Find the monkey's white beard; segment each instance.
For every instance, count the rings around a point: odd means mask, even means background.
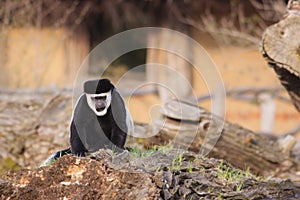
[[[99,94],[88,94],[86,93],[87,102],[89,106],[94,112],[97,116],[104,116],[106,114],[109,107],[111,103],[111,91],[108,92]],[[92,99],[92,97],[103,97],[106,96],[106,107],[101,111],[97,111],[95,106],[95,102]]]

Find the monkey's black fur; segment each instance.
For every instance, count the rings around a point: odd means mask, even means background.
[[[90,80],[85,82],[83,88],[84,86],[84,92],[90,94],[98,94],[107,92],[114,88],[113,84],[107,79],[99,79],[95,80]]]
[[[71,147],[54,153],[48,157],[48,159],[40,166],[46,166],[52,163],[59,158],[65,155],[72,153],[78,156],[84,156],[88,152],[93,152],[98,150],[98,149],[107,147],[118,151],[124,149],[124,145],[126,141],[127,133],[129,128],[126,120],[127,114],[124,102],[120,95],[116,90],[112,83],[107,79],[100,79],[96,80],[92,80],[84,82],[84,94],[79,99],[74,111],[70,129],[70,139]],[[111,95],[111,101],[109,106],[105,115],[101,116],[97,116],[95,112],[90,108],[87,102],[87,94],[97,94],[106,93],[110,91]]]
[[[102,116],[97,116],[88,105],[87,100],[86,94],[83,94],[80,98],[74,110],[73,117],[70,128],[71,135],[70,140],[72,152],[75,155],[80,156],[84,156],[88,152],[93,152],[105,147],[113,149],[124,149],[124,145],[126,141],[128,126],[126,123],[126,111],[124,102],[119,93],[115,89],[115,88],[108,79],[102,79],[96,80],[88,81],[84,83],[84,92],[88,94],[97,94],[104,93],[110,91],[111,93],[111,103],[107,110],[106,114]]]

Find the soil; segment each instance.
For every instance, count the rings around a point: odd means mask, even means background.
[[[161,148],[161,149],[144,152],[133,150],[131,152],[125,151],[120,154],[115,154],[109,150],[101,150],[85,158],[80,158],[69,155],[62,157],[50,166],[43,167],[32,170],[24,169],[6,174],[0,182],[0,195],[1,199],[300,199],[300,184],[292,182],[288,180],[274,179],[266,180],[264,178],[255,176],[248,171],[243,171],[234,168],[225,161],[211,158],[204,158],[196,154],[186,151],[169,148]]]

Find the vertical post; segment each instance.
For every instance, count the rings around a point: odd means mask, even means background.
[[[261,93],[260,95],[259,93],[258,99],[260,103],[261,119],[261,132],[264,133],[273,133],[275,114],[276,106],[275,102],[270,93]]]

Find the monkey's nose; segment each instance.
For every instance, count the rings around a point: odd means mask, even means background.
[[[105,104],[97,104],[96,106],[96,110],[99,112],[104,110],[105,108]]]

